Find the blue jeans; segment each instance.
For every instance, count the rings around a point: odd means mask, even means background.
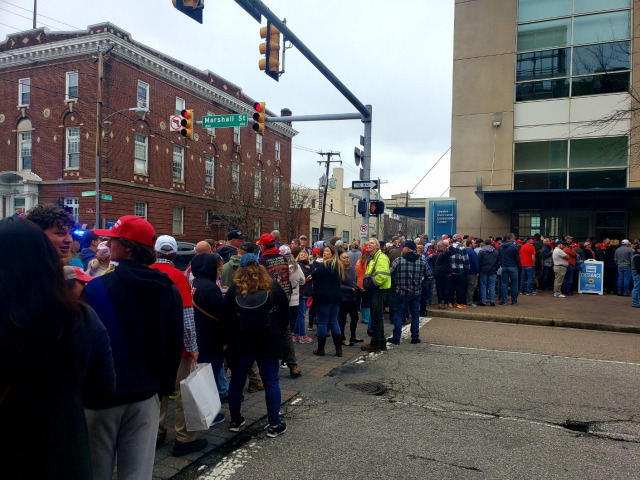
[[[215,376],[216,384],[220,398],[224,398],[228,395],[229,387],[229,383],[226,377],[224,366],[224,354],[216,354],[211,356],[211,363],[212,369]]]
[[[618,275],[617,294],[630,294],[631,275],[632,271],[630,267],[626,267],[624,268],[618,268]]]
[[[480,295],[481,303],[486,304],[486,300],[487,286],[489,289],[489,298],[491,303],[495,303],[495,290],[496,274],[486,274],[480,273],[479,278],[479,283]]]
[[[522,266],[522,274],[520,284],[520,291],[524,293],[532,293],[533,282],[534,276],[534,267],[526,267]]]
[[[407,308],[409,308],[411,315],[411,337],[414,339],[419,337],[419,318],[420,296],[411,297],[403,296],[398,294],[396,308],[393,320],[394,325],[392,338],[399,341],[400,339],[403,321],[406,316]]]
[[[307,309],[307,298],[300,298],[300,302],[298,306],[298,314],[296,322],[293,329],[293,335],[296,335],[300,337],[306,336],[306,325],[305,320]]]
[[[231,381],[229,391],[229,409],[232,421],[239,421],[241,417],[242,394],[246,381],[248,373],[254,361],[256,361],[265,390],[265,399],[268,419],[271,426],[276,426],[280,424],[280,419],[279,414],[281,402],[281,393],[279,385],[279,360],[275,359],[263,354],[255,354],[238,359],[231,367]]]
[[[570,265],[567,268],[564,280],[561,287],[561,290],[563,294],[567,294],[571,293],[571,289],[573,281],[573,275],[574,267]]]
[[[511,279],[511,300],[512,304],[517,303],[518,295],[518,268],[515,266],[502,267],[501,281],[502,285],[501,300],[503,303],[507,303],[509,290],[509,279]]]
[[[317,323],[317,337],[325,337],[329,328],[332,334],[341,334],[340,328],[338,324],[338,317],[340,304],[317,304],[316,309],[317,315],[316,319]]]
[[[632,306],[640,306],[640,274],[634,274],[633,277],[632,303]]]

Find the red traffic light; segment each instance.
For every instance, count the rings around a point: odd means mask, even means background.
[[[190,110],[182,110],[181,112],[181,116],[186,119],[191,119]]]
[[[254,106],[254,110],[257,112],[261,112],[264,113],[265,103],[266,102],[255,102],[253,106]]]

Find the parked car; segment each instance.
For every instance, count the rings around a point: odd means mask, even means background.
[[[195,248],[196,244],[188,242],[182,242],[178,241],[177,243],[178,249],[177,256],[173,263],[175,267],[182,271],[186,270],[188,265],[195,254]]]

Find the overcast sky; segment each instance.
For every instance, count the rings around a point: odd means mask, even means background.
[[[381,178],[383,197],[412,190],[450,146],[453,31],[453,0],[262,0],[281,19],[286,18],[288,27],[342,82],[363,103],[373,106],[372,141],[372,178]],[[286,71],[277,82],[258,70],[259,24],[232,0],[205,0],[204,21],[201,25],[174,9],[171,0],[116,0],[102,1],[38,0],[38,27],[47,26],[52,30],[73,30],[108,21],[129,32],[133,39],[200,69],[212,71],[238,86],[253,99],[266,102],[268,110],[278,113],[287,106],[296,115],[357,112],[354,106],[294,48],[286,50]],[[346,183],[359,178],[352,152],[363,132],[363,124],[358,120],[297,122],[293,126],[300,133],[293,139],[292,182],[316,188],[323,169],[316,161],[323,159],[315,151],[341,151]],[[11,33],[32,28],[33,0],[0,0],[0,39]],[[449,174],[449,153],[439,163],[414,191],[412,197],[448,196]],[[192,40],[187,49],[180,41],[186,32]]]

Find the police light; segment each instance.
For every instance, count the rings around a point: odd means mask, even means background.
[[[182,110],[181,113],[182,118],[181,123],[182,128],[180,132],[183,137],[190,139],[193,137],[193,109],[188,109],[186,110]]]
[[[255,112],[252,117],[254,121],[252,128],[256,134],[263,134],[264,132],[266,109],[265,102],[255,102],[253,106]]]

